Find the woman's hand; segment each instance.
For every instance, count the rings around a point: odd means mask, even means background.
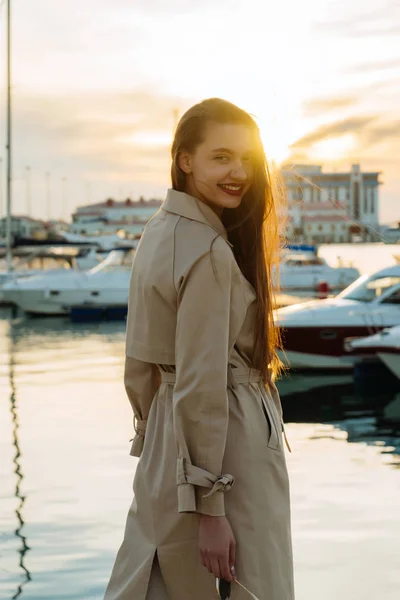
[[[204,515],[200,515],[199,540],[199,546],[202,563],[215,577],[222,578],[228,581],[233,581],[235,574],[234,568],[235,560],[236,542],[232,530],[228,521],[225,516],[220,517]]]

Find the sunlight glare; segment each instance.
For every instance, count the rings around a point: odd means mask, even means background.
[[[290,133],[288,129],[282,126],[282,121],[277,115],[270,111],[268,114],[258,119],[258,124],[260,129],[261,139],[264,146],[265,152],[268,160],[280,164],[288,158],[289,154],[289,146],[291,142]]]
[[[170,146],[172,142],[172,132],[163,131],[162,129],[158,131],[140,131],[130,135],[118,138],[118,141],[124,143],[135,146]]]
[[[314,144],[312,148],[309,152],[311,159],[316,160],[335,160],[342,159],[349,155],[354,150],[355,144],[354,136],[351,134],[347,134],[342,136],[334,138],[326,139]]]

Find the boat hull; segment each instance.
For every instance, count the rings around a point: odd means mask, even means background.
[[[60,305],[53,303],[43,290],[32,290],[26,289],[24,290],[8,290],[6,294],[6,301],[16,305],[28,314],[46,316],[59,316],[68,314],[68,310]]]
[[[336,369],[341,368],[345,369],[350,368],[354,362],[346,350],[345,343],[347,338],[352,337],[364,337],[370,335],[371,331],[367,326],[327,326],[313,327],[309,326],[301,327],[294,327],[282,328],[282,337],[283,345],[287,359],[284,362],[293,368],[316,369]]]
[[[400,380],[400,352],[399,350],[391,352],[387,351],[377,353],[378,356],[385,366]]]
[[[334,356],[326,354],[320,354],[304,352],[286,350],[284,351],[278,351],[279,357],[285,365],[295,370],[326,370],[339,371],[337,370],[349,371],[353,369],[353,362],[347,355]]]

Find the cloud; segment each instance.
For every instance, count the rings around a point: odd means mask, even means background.
[[[119,0],[119,3],[130,9],[134,6],[134,12],[138,12],[156,14],[157,16],[164,15],[187,14],[192,14],[193,12],[202,11],[208,5],[215,6],[214,0],[146,0],[146,2],[140,3],[132,3],[132,0]],[[238,3],[234,0],[220,0],[218,4],[219,7],[234,8]]]
[[[391,25],[380,27],[379,26],[362,29],[356,30],[358,29],[350,30],[348,34],[354,37],[371,37],[388,36],[392,35],[397,36],[400,32],[400,25],[395,24]]]
[[[176,117],[173,111],[177,109],[181,115],[193,100],[160,93],[149,87],[124,92],[110,93],[83,92],[78,94],[34,94],[16,90],[13,107],[13,206],[16,214],[25,214],[28,206],[27,193],[26,166],[31,167],[31,206],[34,214],[45,218],[49,216],[46,200],[47,194],[45,173],[50,172],[51,216],[68,217],[77,205],[103,199],[109,196],[121,199],[128,195],[163,196],[170,179],[170,142]],[[4,111],[0,111],[0,132],[4,127]],[[68,202],[64,202],[64,188]],[[67,178],[66,187],[62,182]],[[1,214],[4,207],[0,206]]]
[[[400,144],[400,120],[384,120],[377,115],[370,115],[361,117],[351,117],[320,126],[291,144],[290,148],[293,155],[303,155],[307,156],[307,152],[315,144],[324,140],[337,138],[347,134],[351,134],[359,144],[356,150],[359,155],[364,153],[378,144],[389,144],[388,155]]]
[[[349,107],[357,103],[358,99],[356,96],[348,96],[336,96],[326,97],[311,99],[307,101],[303,104],[303,109],[305,114],[309,116],[314,116],[317,114],[323,113]]]
[[[25,214],[28,208],[26,166],[31,168],[31,210],[37,217],[59,217],[68,218],[76,206],[110,197],[121,199],[128,196],[136,198],[142,195],[163,197],[169,182],[170,154],[168,135],[172,138],[174,121],[173,110],[177,105],[182,112],[181,100],[172,96],[152,94],[148,89],[118,94],[83,94],[67,96],[23,94],[19,92],[14,103],[13,154],[13,209],[16,214]],[[46,172],[50,173],[50,204],[47,200]],[[148,134],[151,140],[160,138],[160,143],[142,143],[143,137]],[[0,213],[5,208],[0,206]]]
[[[371,115],[358,118],[350,118],[343,120],[339,120],[317,128],[295,142],[291,147],[291,154],[287,160],[287,164],[322,164],[313,146],[319,142],[337,138],[343,135],[350,134],[354,137],[354,149],[335,158],[325,159],[322,163],[326,171],[332,170],[347,171],[352,163],[359,163],[363,171],[378,171],[382,173],[380,178],[384,185],[380,192],[380,215],[384,223],[396,219],[400,219],[400,210],[398,200],[398,187],[400,183],[398,165],[398,158],[400,151],[400,121],[396,119],[391,120],[386,116]]]
[[[291,149],[306,148],[324,139],[338,137],[348,133],[359,133],[364,130],[367,126],[377,118],[377,116],[366,116],[362,117],[351,117],[325,125],[320,126],[312,132],[307,134],[290,145]]]
[[[400,121],[392,121],[394,122],[385,123],[371,128],[367,130],[365,137],[365,141],[366,145],[371,146],[383,142],[392,141],[400,143]]]
[[[351,73],[356,73],[380,71],[385,70],[396,69],[400,69],[400,58],[394,58],[396,59],[377,61],[372,61],[367,63],[363,63],[350,66],[343,69],[342,72]]]
[[[350,5],[346,2],[342,3],[336,2],[330,5],[335,14],[328,13],[324,21],[314,22],[313,27],[314,31],[335,33],[353,37],[365,37],[376,36],[397,35],[400,31],[400,6],[397,0],[390,0],[385,2],[381,2],[378,8],[367,11],[363,1],[357,11],[357,3]],[[335,18],[338,13],[344,16],[340,19]],[[349,15],[349,10],[353,11]]]
[[[101,169],[136,169],[141,168],[147,172],[149,165],[157,172],[157,165],[169,160],[169,149],[165,142],[147,146],[134,141],[135,135],[160,134],[160,139],[168,139],[172,135],[176,110],[183,111],[182,100],[172,96],[158,95],[148,90],[138,90],[129,92],[93,94],[87,93],[76,95],[46,95],[18,94],[15,103],[15,155],[16,163],[29,164],[50,162],[57,168],[59,164],[94,170],[98,169],[101,177]]]

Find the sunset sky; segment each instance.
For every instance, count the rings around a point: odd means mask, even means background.
[[[50,172],[51,217],[67,217],[78,205],[113,197],[163,196],[169,184],[169,147],[176,117],[196,101],[212,96],[224,97],[254,114],[261,128],[267,155],[278,161],[287,160],[322,164],[325,170],[348,170],[353,162],[360,162],[362,170],[381,171],[380,212],[382,222],[400,220],[400,9],[399,0],[313,0],[269,2],[265,0],[67,0],[19,0],[13,3],[13,75],[14,213],[27,213],[26,166],[30,166],[32,214],[47,218],[45,173]],[[5,116],[5,60],[0,60],[0,119],[3,195],[0,210],[4,211]],[[5,50],[5,4],[1,8],[1,53]]]

